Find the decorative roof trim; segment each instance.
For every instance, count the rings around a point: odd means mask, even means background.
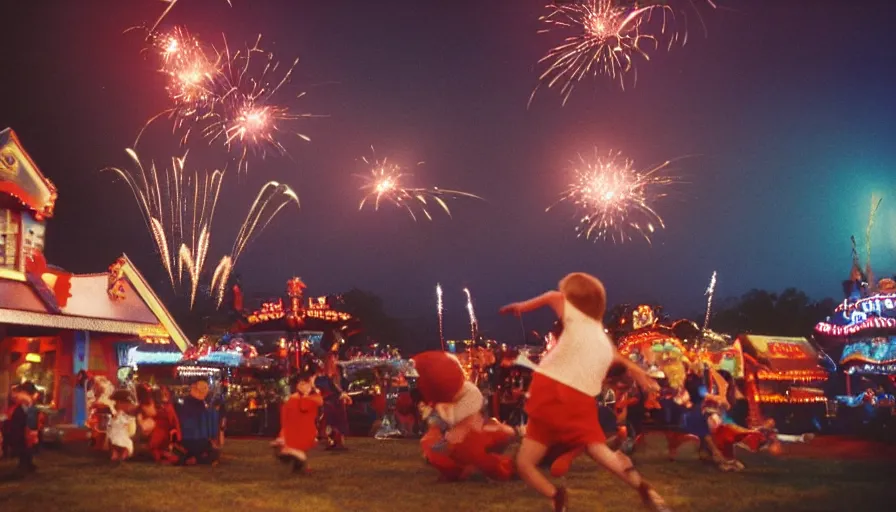
[[[124,260],[124,264],[122,268],[123,273],[138,294],[145,302],[167,332],[167,334],[182,352],[186,351],[191,345],[187,337],[180,328],[170,313],[125,253],[120,257]]]
[[[14,280],[21,282],[27,282],[27,277],[25,273],[17,270],[6,268],[0,268],[0,279]]]
[[[15,197],[26,207],[32,209],[38,218],[50,218],[54,215],[55,202],[58,196],[57,190],[55,186],[40,170],[22,144],[15,131],[9,128],[0,131],[0,136],[8,134],[10,140],[18,149],[27,161],[28,167],[35,172],[29,174],[36,181],[45,188],[49,198],[46,204],[38,204],[36,199],[29,197]]]
[[[156,324],[148,324],[72,316],[61,314],[53,314],[0,308],[0,322],[16,325],[37,326],[71,330],[82,330],[86,331],[136,335],[142,337],[166,337],[170,335],[163,326]]]

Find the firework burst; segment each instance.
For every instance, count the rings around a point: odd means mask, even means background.
[[[280,139],[286,133],[291,133],[306,141],[311,140],[305,135],[294,131],[289,123],[304,118],[317,116],[292,111],[284,96],[298,58],[289,66],[281,66],[274,56],[260,48],[261,35],[252,47],[232,53],[225,38],[221,51],[205,44],[182,27],[177,27],[165,33],[151,33],[149,39],[160,61],[160,71],[168,77],[166,88],[173,106],[148,119],[138,134],[136,146],[143,134],[152,123],[165,117],[173,121],[173,130],[181,135],[181,145],[186,145],[192,133],[197,132],[211,145],[220,143],[238,159],[238,171],[247,171],[249,156],[265,157],[269,151],[286,154],[286,148]],[[299,93],[294,99],[303,97],[305,93]]]
[[[192,108],[213,103],[216,98],[214,82],[219,71],[217,61],[211,58],[199,40],[182,27],[175,27],[171,31],[153,36],[152,42],[159,55],[161,63],[161,72],[169,77],[167,88],[170,97],[177,106]]]
[[[187,280],[189,284],[191,308],[195,302],[208,257],[216,208],[224,176],[222,171],[216,170],[210,173],[189,172],[185,170],[186,157],[173,158],[171,167],[160,171],[154,163],[144,167],[135,151],[128,149],[127,153],[133,161],[137,172],[119,168],[107,168],[122,178],[130,187],[172,286],[176,289]],[[298,196],[287,186],[272,181],[263,186],[247,214],[230,254],[221,259],[214,272],[212,284],[219,307],[231,271],[248,244],[260,233],[287,204],[294,202],[298,205]]]
[[[363,162],[371,167],[369,175],[357,175],[366,182],[360,189],[366,193],[359,205],[359,210],[363,209],[368,203],[372,203],[374,210],[379,210],[381,203],[388,203],[406,210],[411,217],[416,221],[418,212],[423,214],[429,220],[433,220],[429,210],[432,203],[437,204],[450,218],[451,212],[444,199],[451,198],[464,197],[481,199],[481,197],[468,193],[455,190],[441,189],[437,187],[429,188],[411,188],[404,185],[404,180],[412,175],[404,172],[402,166],[389,162],[386,158],[381,161],[362,157]]]
[[[550,50],[538,63],[547,63],[547,67],[539,77],[539,85],[543,84],[550,88],[559,86],[564,105],[577,83],[589,76],[605,75],[616,81],[624,88],[629,74],[636,78],[635,60],[638,55],[649,61],[648,49],[655,50],[660,46],[660,36],[667,33],[667,17],[673,15],[669,6],[653,4],[640,7],[636,4],[632,6],[623,5],[617,0],[584,0],[586,1],[549,5],[550,12],[539,19],[546,27],[538,33],[572,29],[577,33],[566,38],[563,43]],[[659,19],[657,33],[649,33],[648,28],[653,28],[651,20],[656,15]],[[679,36],[672,32],[669,43],[670,47]],[[537,86],[530,98],[530,104],[537,90]]]
[[[181,132],[181,145],[186,145],[193,127],[199,125],[211,115],[217,102],[220,98],[220,94],[216,89],[217,78],[220,73],[220,60],[214,57],[204,46],[201,41],[182,27],[176,27],[166,33],[151,33],[149,37],[151,47],[157,55],[160,63],[159,71],[167,77],[166,91],[172,102],[171,107],[150,118],[139,132],[135,142],[136,147],[145,130],[156,120],[166,117],[172,121],[174,132]]]
[[[250,154],[263,157],[271,150],[286,155],[287,151],[280,139],[280,135],[288,132],[305,141],[310,141],[308,136],[287,128],[288,123],[315,116],[311,114],[294,112],[286,104],[277,102],[277,98],[283,95],[284,86],[289,83],[298,60],[293,61],[291,65],[283,67],[274,59],[274,55],[266,52],[259,47],[261,36],[259,36],[254,46],[232,54],[225,40],[223,52],[219,53],[222,71],[218,75],[220,81],[218,85],[219,95],[215,111],[211,117],[212,121],[204,128],[203,133],[210,144],[221,140],[226,148],[238,155],[240,171],[246,171]],[[263,58],[263,65],[255,65],[256,56]],[[306,93],[300,93],[295,98],[301,98]]]
[[[563,202],[573,203],[579,211],[577,229],[579,236],[588,239],[605,239],[620,243],[631,240],[633,234],[641,235],[650,243],[650,236],[657,230],[665,227],[662,218],[654,209],[652,203],[665,196],[664,187],[673,183],[676,179],[660,174],[672,163],[668,161],[644,171],[635,169],[633,160],[623,158],[620,152],[611,152],[602,158],[595,149],[594,159],[587,160],[579,154],[579,163],[575,167],[575,179],[558,202],[547,210]]]

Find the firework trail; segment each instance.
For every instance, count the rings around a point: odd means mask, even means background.
[[[467,298],[467,303],[466,307],[468,311],[470,320],[472,341],[475,343],[477,335],[477,331],[478,323],[475,313],[472,301],[471,293],[468,288],[464,288],[463,290]]]
[[[271,180],[263,186],[254,200],[235,240],[230,254],[223,258],[216,269],[213,276],[211,286],[216,293],[216,299],[218,306],[222,303],[226,286],[232,270],[236,265],[247,246],[254,239],[265,229],[281,210],[291,203],[300,206],[299,198],[289,186]]]
[[[718,272],[714,271],[711,278],[708,288],[706,290],[705,294],[707,297],[707,304],[705,317],[703,325],[703,330],[709,329],[708,328],[711,316],[712,304],[713,299],[717,280],[717,273]]]
[[[159,25],[167,16],[178,2],[180,0],[163,0],[161,1],[168,4],[167,6],[160,16],[155,22],[149,31],[154,33]],[[225,0],[228,5],[232,7],[231,0]]]
[[[539,19],[546,27],[538,33],[571,29],[575,31],[574,35],[569,36],[559,45],[551,49],[539,62],[549,64],[539,77],[539,84],[530,97],[530,105],[541,84],[551,88],[558,86],[565,105],[576,84],[588,76],[606,75],[618,83],[624,90],[626,78],[631,72],[636,79],[635,57],[640,56],[649,61],[648,45],[652,51],[660,47],[660,36],[667,33],[667,17],[673,17],[672,9],[665,5],[653,4],[640,7],[623,5],[615,0],[586,0],[581,2],[548,5],[550,12]],[[658,34],[648,33],[653,15],[660,17]],[[669,46],[679,39],[678,33],[669,29]]]
[[[402,167],[387,160],[372,160],[362,157],[363,162],[371,167],[369,175],[355,175],[364,180],[361,190],[366,192],[359,205],[359,210],[363,209],[367,203],[372,203],[375,211],[379,210],[381,203],[390,203],[403,209],[416,221],[418,217],[414,210],[418,210],[431,222],[432,217],[429,211],[430,202],[435,203],[444,210],[450,218],[452,213],[444,199],[449,198],[465,197],[479,199],[483,198],[472,194],[455,190],[441,189],[437,187],[429,188],[411,188],[404,186],[403,179],[412,175],[404,172]]]
[[[437,284],[436,288],[437,302],[437,308],[439,331],[439,335],[441,346],[443,351],[445,350],[445,346],[443,330],[443,293],[440,284]]]
[[[872,245],[872,231],[878,210],[882,202],[882,198],[878,198],[872,195],[871,200],[871,207],[866,228],[865,236],[866,262],[866,266],[870,266]]]
[[[575,165],[575,180],[557,203],[547,208],[546,212],[563,202],[572,202],[580,213],[576,231],[585,239],[605,239],[621,243],[632,239],[632,234],[638,234],[650,243],[650,236],[659,228],[665,227],[662,219],[651,204],[666,195],[663,191],[664,186],[675,183],[676,179],[659,174],[672,163],[668,161],[644,171],[635,169],[633,160],[623,158],[620,152],[611,152],[603,158],[595,151],[593,159],[589,160],[579,155],[579,165]]]
[[[218,170],[205,174],[185,172],[186,157],[172,158],[172,166],[160,172],[154,162],[147,170],[134,150],[126,149],[127,153],[133,161],[138,172],[134,173],[118,168],[107,168],[123,178],[130,188],[140,209],[172,286],[181,283],[185,273],[189,276],[191,284],[191,307],[198,289],[198,279],[207,256],[213,220],[224,174]]]
[[[147,170],[134,150],[126,149],[127,153],[133,161],[137,172],[113,167],[106,169],[115,173],[127,183],[132,192],[156,247],[162,265],[175,289],[187,278],[190,284],[190,307],[194,305],[207,259],[213,228],[213,222],[224,175],[222,171],[216,170],[210,173],[189,172],[185,170],[186,157],[173,158],[171,167],[161,172],[153,162]],[[289,187],[270,181],[262,189],[248,213],[230,255],[224,257],[218,264],[214,274],[212,288],[217,290],[219,306],[231,270],[252,238],[262,231],[285,205],[292,201],[298,202],[298,198]],[[224,277],[223,283],[215,280]]]

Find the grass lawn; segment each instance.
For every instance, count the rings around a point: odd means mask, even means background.
[[[3,512],[32,511],[50,512],[79,511],[206,511],[225,512],[274,511],[428,511],[473,512],[496,510],[549,511],[549,505],[518,481],[498,485],[476,478],[465,483],[437,484],[435,471],[424,464],[415,440],[383,441],[350,438],[350,451],[343,453],[313,452],[311,475],[293,476],[274,460],[265,440],[229,440],[220,467],[159,467],[149,462],[133,461],[119,468],[104,459],[75,450],[44,451],[36,460],[40,472],[21,481],[6,478],[14,466],[13,461],[0,462],[0,508]],[[745,455],[746,471],[738,474],[720,472],[697,461],[694,450],[682,449],[677,463],[665,461],[661,438],[635,455],[638,466],[677,511],[735,512],[740,511],[862,511],[893,510],[896,461],[831,460],[824,458],[771,458],[765,455]],[[571,510],[631,511],[641,509],[634,492],[624,488],[605,472],[596,470],[590,461],[581,457],[565,480],[571,491]]]

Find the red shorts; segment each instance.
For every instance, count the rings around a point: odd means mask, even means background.
[[[535,372],[529,391],[530,396],[525,409],[528,417],[525,437],[549,447],[559,445],[574,447],[606,442],[606,437],[600,425],[596,398]]]

